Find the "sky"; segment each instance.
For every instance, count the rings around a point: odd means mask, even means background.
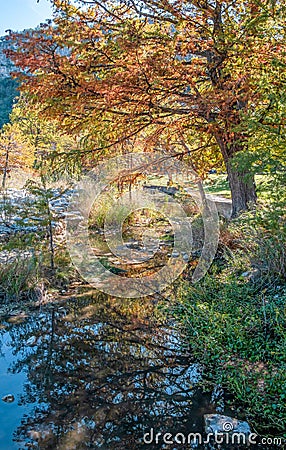
[[[5,30],[10,29],[14,31],[20,31],[26,28],[33,28],[43,22],[47,19],[52,17],[51,5],[49,0],[40,0],[37,4],[37,0],[0,0],[0,36],[5,36]]]

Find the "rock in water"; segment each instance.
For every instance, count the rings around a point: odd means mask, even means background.
[[[14,395],[10,394],[7,395],[2,398],[2,402],[3,401],[7,403],[11,403],[14,402],[15,399]]]
[[[206,434],[211,434],[224,433],[222,434],[231,433],[239,433],[244,434],[247,438],[251,434],[250,425],[245,421],[239,421],[238,419],[218,414],[204,414],[205,430]]]

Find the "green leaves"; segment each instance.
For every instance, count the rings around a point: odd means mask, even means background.
[[[284,391],[286,382],[285,373],[285,349],[286,331],[285,312],[283,312],[283,300],[286,294],[285,287],[277,290],[269,288],[266,292],[262,293],[255,284],[237,281],[237,275],[229,275],[223,283],[221,276],[209,276],[195,286],[190,286],[185,283],[181,284],[174,310],[177,318],[183,323],[189,334],[189,343],[193,356],[204,362],[208,375],[218,383],[222,383],[226,388],[243,407],[244,411],[258,430],[272,429],[276,427],[281,432],[285,427],[285,395]]]
[[[17,87],[18,85],[17,81],[11,78],[0,78],[0,129],[4,124],[9,122],[9,116],[12,110],[13,102],[17,94]]]

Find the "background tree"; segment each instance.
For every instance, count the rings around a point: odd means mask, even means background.
[[[15,68],[10,60],[4,55],[3,51],[6,49],[11,48],[11,42],[9,42],[9,37],[8,35],[4,37],[0,37],[0,129],[5,123],[9,123],[9,116],[11,112],[14,100],[17,95],[17,90],[18,82],[10,76],[11,72],[16,69]]]
[[[0,77],[0,127],[9,122],[9,114],[11,113],[13,102],[17,94],[17,81],[9,77]]]
[[[58,168],[51,163],[54,151],[69,152],[75,144],[74,140],[68,136],[58,131],[54,121],[38,117],[38,109],[30,103],[25,96],[21,96],[18,102],[14,107],[10,117],[10,124],[5,124],[0,134],[0,169],[3,173],[2,180],[2,188],[5,189],[8,176],[12,179],[10,185],[16,187],[13,183],[18,175],[18,171],[27,173],[23,181],[24,189],[28,194],[22,202],[16,202],[3,192],[3,199],[1,210],[2,216],[6,223],[10,222],[13,217],[17,217],[17,226],[14,230],[16,235],[21,230],[25,230],[25,238],[23,244],[39,249],[43,254],[47,247],[52,272],[55,268],[56,241],[55,236],[62,212],[59,213],[52,208],[52,203],[62,199],[69,187],[69,177],[64,177],[62,185],[53,183],[58,176]],[[65,168],[61,168],[61,173],[65,171]]]
[[[278,92],[284,86],[279,74],[285,65],[285,4],[279,1],[259,0],[222,1],[218,0],[191,1],[151,0],[121,0],[115,3],[79,0],[76,5],[68,0],[54,0],[54,25],[47,24],[39,29],[12,37],[18,49],[9,53],[13,61],[25,71],[21,76],[22,90],[28,93],[34,101],[42,105],[42,113],[59,119],[62,127],[70,132],[86,133],[93,145],[81,152],[97,152],[137,136],[143,137],[150,148],[160,140],[170,146],[177,145],[179,136],[188,143],[200,139],[206,144],[192,149],[192,158],[196,160],[196,149],[221,155],[227,171],[232,195],[234,215],[247,208],[249,204],[256,201],[254,174],[249,164],[234,164],[237,155],[244,154],[244,161],[251,161],[249,121],[259,111],[258,121],[263,122],[266,113],[274,108],[269,87]]]
[[[8,176],[10,176],[11,171],[19,168],[28,170],[32,168],[34,160],[34,150],[30,143],[17,124],[5,124],[0,133],[0,169],[2,173],[2,188],[5,189]]]

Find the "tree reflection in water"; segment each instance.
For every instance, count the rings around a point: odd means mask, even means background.
[[[136,301],[108,299],[101,294],[93,294],[71,298],[65,303],[60,303],[44,313],[38,314],[19,324],[9,324],[5,331],[10,331],[16,359],[11,368],[11,372],[26,371],[28,379],[20,403],[35,403],[33,414],[23,418],[21,425],[15,432],[15,439],[29,448],[70,450],[75,449],[105,449],[176,448],[172,446],[145,445],[142,436],[152,428],[158,431],[171,433],[197,431],[201,420],[200,407],[194,404],[193,386],[200,377],[198,366],[190,363],[190,357],[180,349],[180,342],[169,328],[152,324],[152,308],[146,305],[146,299]]]

